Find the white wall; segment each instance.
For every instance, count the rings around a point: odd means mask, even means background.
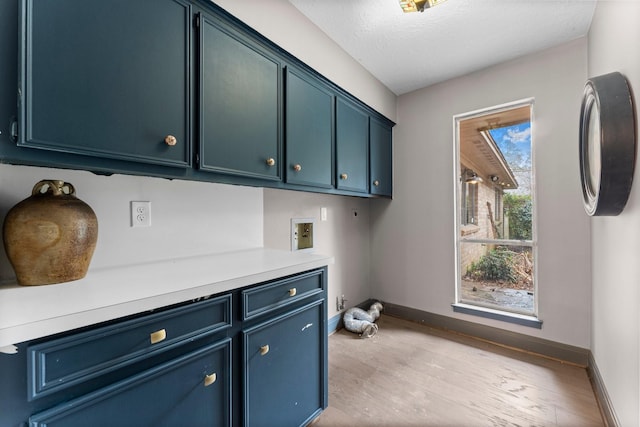
[[[372,203],[372,271],[373,295],[386,301],[434,313],[468,320],[585,348],[590,346],[590,313],[591,295],[589,261],[589,223],[582,207],[577,147],[578,121],[582,91],[586,74],[587,46],[584,38],[562,46],[401,96],[398,101],[398,124],[394,130],[394,200],[390,203]],[[535,163],[537,177],[538,269],[539,316],[544,322],[541,330],[452,312],[455,284],[454,247],[454,150],[453,115],[523,99],[535,97],[533,135]]]
[[[12,206],[29,196],[35,183],[43,179],[59,179],[72,183],[76,189],[76,196],[93,208],[98,220],[99,234],[96,248],[89,269],[142,263],[150,261],[229,251],[263,246],[263,189],[256,188],[154,178],[114,175],[109,177],[95,175],[89,172],[10,165],[0,165],[0,223]],[[130,223],[130,201],[137,200],[151,201],[152,226],[148,228],[131,228]],[[0,280],[11,279],[15,277],[2,246],[0,250]]]
[[[591,222],[592,248],[593,302],[591,348],[597,365],[605,384],[621,426],[640,426],[640,292],[639,288],[640,266],[638,259],[640,252],[640,185],[636,171],[632,192],[625,210],[617,217],[594,217]],[[640,38],[640,1],[599,1],[589,34],[588,73],[590,77],[618,71],[626,76],[632,89],[635,93],[636,111],[640,87],[640,56],[637,51]]]
[[[265,189],[264,198],[264,238],[265,246],[278,249],[289,250],[291,239],[290,218],[315,218],[314,248],[316,252],[335,256],[335,263],[329,266],[328,309],[329,319],[337,314],[336,297],[343,295],[349,300],[345,306],[349,307],[367,300],[371,295],[369,274],[370,268],[369,200],[360,198],[318,194],[281,190]],[[327,207],[327,221],[320,221],[320,207]],[[354,216],[354,208],[359,215]]]

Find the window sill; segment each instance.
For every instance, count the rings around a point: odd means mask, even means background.
[[[461,233],[462,236],[466,236],[469,235],[474,234],[480,231],[480,227],[478,225],[470,224],[466,224],[468,225],[463,225],[460,227]]]
[[[506,322],[534,328],[538,329],[542,329],[542,321],[536,317],[491,309],[463,303],[454,303],[452,306],[454,312],[472,315]]]

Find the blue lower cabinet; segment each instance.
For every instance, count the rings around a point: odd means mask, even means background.
[[[227,338],[150,369],[130,378],[32,416],[29,420],[30,427],[59,427],[90,426],[94,427],[133,426],[177,426],[231,426],[231,384],[232,374],[231,339]]]
[[[327,358],[326,309],[324,300],[318,300],[247,329],[243,331],[244,393],[244,425],[255,427],[304,426],[316,417],[327,405]]]
[[[186,302],[83,329],[19,344],[17,354],[0,354],[0,426],[43,427],[174,427],[259,426],[290,427],[307,425],[327,407],[328,394],[327,308],[326,303],[327,271],[326,267],[280,278],[198,300]]]

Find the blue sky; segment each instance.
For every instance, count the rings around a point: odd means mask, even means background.
[[[531,126],[529,122],[516,125],[490,130],[490,133],[512,169],[531,169]]]
[[[521,194],[531,194],[531,122],[526,122],[520,124],[506,127],[493,129],[489,131],[492,137],[503,154],[506,160],[513,172],[520,187],[515,192]]]

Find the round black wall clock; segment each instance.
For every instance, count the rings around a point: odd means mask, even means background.
[[[580,152],[580,166],[584,208],[589,216],[614,216],[620,214],[626,205],[633,179],[636,153],[636,122],[632,95],[626,78],[617,72],[588,79],[586,83],[581,107],[579,144]]]

